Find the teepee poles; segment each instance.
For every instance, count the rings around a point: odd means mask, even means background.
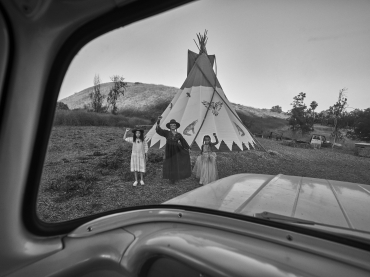
[[[198,130],[190,146],[192,146],[192,145],[195,141],[200,131],[201,130],[206,118],[208,113],[210,109],[208,108],[203,119],[199,129]],[[215,79],[215,85],[213,86],[214,92],[213,90],[212,96],[210,102],[211,104],[212,102],[212,101],[216,92],[217,92],[215,88],[216,87],[216,83],[217,79]],[[207,81],[209,82],[208,79]],[[196,65],[196,62],[195,63]],[[199,66],[198,67],[199,69]]]
[[[195,64],[201,72],[203,76],[205,79],[213,89],[214,90],[210,101],[211,104],[215,94],[216,92],[218,95],[223,101],[229,109],[231,112],[237,119],[246,129],[251,136],[265,152],[267,152],[265,148],[264,148],[250,131],[245,127],[243,122],[240,119],[229,106],[222,96],[218,93],[216,89],[217,79],[217,72],[216,74],[215,83],[213,86],[212,84],[203,71],[197,63],[195,60]],[[207,35],[208,31],[206,30],[205,30],[203,35],[199,32],[197,35],[199,46],[195,40],[194,41],[199,51],[199,55],[203,54],[204,53],[208,56],[206,48],[206,46],[208,39]],[[196,139],[204,123],[208,113],[209,109],[207,109],[206,113],[195,137],[191,144],[192,146]],[[216,73],[217,71],[217,64],[216,66]]]
[[[200,54],[204,53],[207,54],[206,45],[206,44],[208,40],[207,33],[209,31],[205,30],[204,35],[201,35],[201,33],[197,34],[196,34],[198,39],[199,45],[199,47],[195,39],[194,41],[199,51],[199,55]]]
[[[210,109],[208,108],[203,119],[201,124],[191,144],[190,143],[190,147],[192,146],[196,139],[198,135],[201,130],[206,118],[208,113]],[[214,91],[211,98],[210,102],[211,104],[214,97],[215,93],[215,91]]]
[[[208,40],[207,33],[209,31],[205,30],[203,37],[200,33],[198,34],[196,34],[198,39],[199,45],[199,47],[195,39],[194,41],[199,51],[199,55],[203,53],[207,54],[206,48],[206,44]],[[197,138],[198,135],[200,131],[201,130],[206,118],[209,111],[209,109],[207,109],[207,110],[200,126],[190,146],[191,147]],[[211,98],[210,102],[211,104],[215,94],[216,91],[215,90],[216,83],[214,87],[213,85],[214,90]],[[196,63],[198,61],[195,61],[195,65]]]

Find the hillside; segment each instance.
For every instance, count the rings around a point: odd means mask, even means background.
[[[129,83],[125,92],[125,95],[120,97],[118,100],[117,105],[119,113],[127,117],[133,117],[144,118],[153,120],[161,114],[175,95],[181,89],[161,85],[137,83]],[[285,128],[287,124],[286,120],[287,116],[285,114],[272,112],[268,109],[260,109],[239,104],[231,103],[241,118],[244,123],[252,132],[259,133],[266,131],[270,131]],[[69,109],[81,109],[90,102],[89,94],[94,88],[90,87],[61,100],[60,101],[68,105]],[[102,94],[107,95],[113,83],[101,83],[101,90]]]
[[[145,107],[157,105],[163,102],[169,102],[179,90],[178,88],[170,87],[162,85],[149,84],[135,83],[128,83],[124,96],[120,96],[117,102],[117,106],[119,110],[128,108],[133,109],[140,109]],[[90,102],[89,94],[93,90],[93,86],[85,89],[70,96],[60,100],[60,102],[67,104],[70,109],[77,109],[82,108]],[[101,92],[103,95],[107,95],[113,83],[110,82],[101,84]],[[105,100],[104,105],[107,104]]]
[[[261,109],[248,106],[244,106],[240,104],[231,103],[234,107],[235,109],[238,113],[241,112],[246,114],[247,115],[255,117],[266,118],[270,117],[275,118],[285,119],[284,120],[288,117],[286,114],[282,113],[271,112],[270,109]]]

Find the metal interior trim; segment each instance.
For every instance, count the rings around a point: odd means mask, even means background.
[[[178,209],[164,208],[162,209],[156,209],[140,210],[106,216],[87,223],[81,226],[67,236],[76,238],[90,236],[103,232],[119,228],[123,228],[137,224],[147,223],[164,222],[180,223],[208,227],[244,235],[284,245],[319,255],[336,259],[348,263],[348,258],[353,265],[370,270],[370,265],[368,262],[370,259],[370,252],[337,243],[323,239],[321,239],[298,233],[250,222],[209,214],[207,214],[207,220],[204,219],[204,213],[195,212]]]

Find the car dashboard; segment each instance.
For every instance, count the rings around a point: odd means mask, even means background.
[[[370,256],[367,251],[295,232],[224,216],[181,209],[167,208],[165,206],[161,209],[148,209],[114,214],[94,220],[83,225],[63,238],[63,249],[16,272],[9,276],[198,276],[364,276],[368,276],[370,269],[368,261]]]

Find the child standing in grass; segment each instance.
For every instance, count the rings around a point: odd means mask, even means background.
[[[203,144],[201,150],[200,156],[198,156],[194,167],[193,172],[199,180],[199,183],[205,185],[218,179],[218,172],[216,162],[216,153],[212,151],[212,147],[219,143],[218,139],[215,133],[213,135],[215,138],[216,142],[214,143],[211,142],[211,138],[209,135],[205,135],[203,139]]]
[[[122,139],[132,144],[132,150],[130,168],[131,166],[131,172],[134,172],[135,176],[135,181],[133,184],[134,188],[138,183],[138,178],[137,176],[139,171],[141,177],[140,184],[144,185],[143,173],[147,172],[146,171],[146,163],[148,158],[147,154],[148,150],[148,146],[146,141],[144,139],[144,130],[140,129],[132,129],[133,137],[127,137],[127,132],[131,130],[127,127]]]

